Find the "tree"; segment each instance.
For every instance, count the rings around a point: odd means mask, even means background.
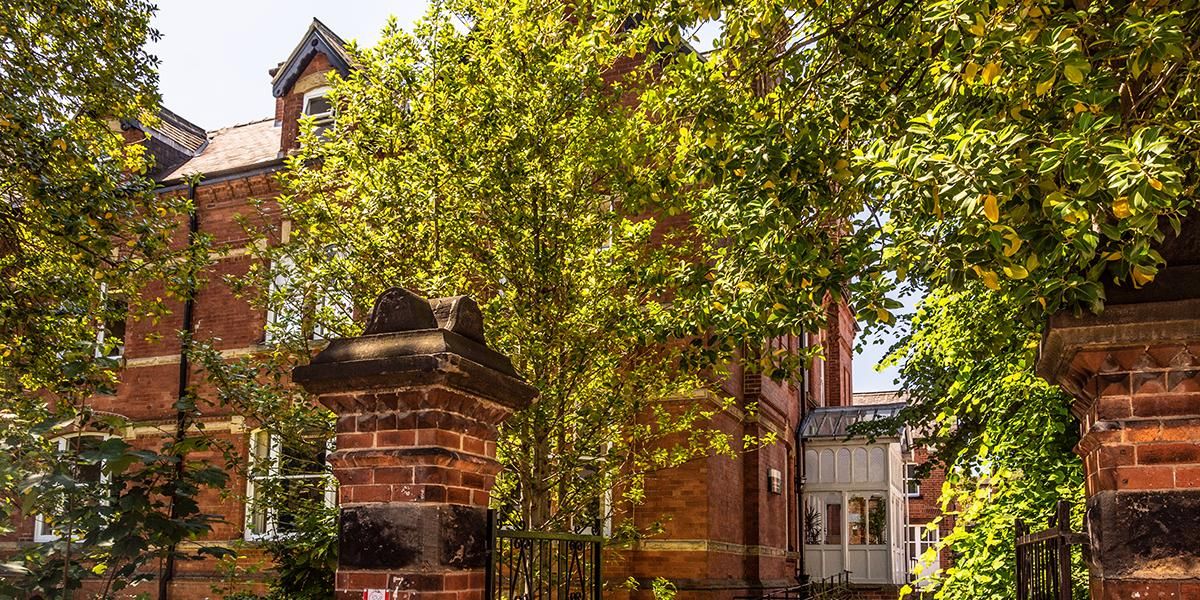
[[[678,34],[719,15],[724,28],[707,60],[678,60],[664,69],[664,86],[641,104],[651,119],[695,124],[676,134],[682,187],[704,190],[688,208],[702,221],[747,241],[773,239],[781,228],[812,230],[814,218],[856,220],[848,231],[861,240],[811,280],[856,281],[856,297],[864,321],[890,321],[880,293],[890,280],[959,288],[969,279],[1028,302],[1031,310],[1100,309],[1103,277],[1138,286],[1150,282],[1163,262],[1153,247],[1191,206],[1190,191],[1195,187],[1195,90],[1191,83],[1196,7],[1191,3],[986,2],[988,1],[816,3],[796,9],[775,1],[737,7],[698,1],[644,23],[639,35],[647,42],[679,46]],[[811,255],[812,240],[798,235],[785,245],[747,244],[741,262]],[[749,210],[734,204],[756,189],[775,199],[777,210]],[[768,285],[796,275],[811,276],[809,261],[764,277]]]
[[[312,334],[351,335],[359,331],[353,321],[382,289],[399,284],[429,296],[470,294],[485,312],[489,344],[511,357],[517,369],[541,392],[536,402],[506,423],[499,454],[509,468],[494,494],[531,528],[578,528],[590,526],[604,491],[618,488],[629,501],[639,501],[643,474],[711,451],[730,452],[742,442],[701,426],[704,419],[727,404],[715,395],[695,403],[696,390],[715,388],[720,379],[712,357],[729,355],[731,346],[711,347],[704,336],[706,324],[689,314],[698,287],[707,286],[704,243],[691,234],[669,198],[659,198],[644,166],[641,121],[631,119],[627,97],[643,82],[619,76],[629,57],[620,32],[625,19],[578,3],[438,2],[410,35],[391,22],[375,49],[352,49],[360,65],[345,81],[333,78],[330,97],[337,109],[333,125],[320,133],[309,129],[283,180],[288,191],[277,202],[290,226],[290,240],[263,251],[273,283],[267,301],[282,325],[273,332],[306,358]]]
[[[1064,428],[1072,423],[1060,395],[1037,383],[1031,367],[1034,348],[1010,345],[1035,340],[1048,316],[1056,311],[1102,311],[1106,286],[1139,287],[1151,282],[1165,261],[1155,248],[1194,210],[1192,196],[1197,185],[1196,43],[1200,9],[1194,2],[993,1],[989,0],[735,3],[704,0],[649,9],[631,35],[668,58],[685,43],[689,30],[719,22],[721,31],[706,58],[663,59],[660,83],[638,103],[647,122],[665,124],[662,160],[672,175],[666,182],[704,235],[729,236],[732,251],[713,257],[717,288],[751,282],[750,299],[786,289],[849,297],[861,319],[879,328],[894,323],[892,290],[929,292],[931,299],[892,358],[904,365],[914,406],[906,415],[917,428],[957,426],[936,441],[953,475],[947,501],[984,488],[971,476],[979,465],[1015,472],[1054,473],[1058,481],[1039,490],[1077,497],[1079,482],[1069,477]],[[1009,482],[992,472],[989,493],[1012,502],[966,502],[968,521],[991,524],[952,536],[951,542],[970,548],[968,565],[1002,558],[994,537],[1003,522],[1047,508],[1045,494],[1030,504],[1014,500],[1050,478]],[[978,587],[980,597],[1008,593],[1012,575],[1001,569],[998,579]],[[941,594],[966,598],[965,572],[948,574]],[[769,300],[735,306],[749,321],[772,312]],[[1019,428],[989,403],[1034,418],[1035,428]]]
[[[1079,531],[1083,520],[1083,471],[1080,459],[1072,452],[1079,435],[1069,411],[1071,399],[1057,387],[1038,377],[1034,371],[1041,327],[1021,321],[1024,308],[999,295],[989,295],[984,285],[975,282],[972,289],[956,293],[937,291],[924,300],[911,320],[911,331],[892,349],[891,360],[901,362],[906,393],[917,400],[886,426],[895,428],[897,422],[920,424],[921,443],[939,448],[934,460],[946,468],[946,481],[941,500],[944,513],[954,517],[954,531],[941,539],[936,552],[949,548],[955,553],[953,565],[922,583],[934,598],[1011,599],[1015,577],[1014,525],[1019,518],[1037,529],[1053,513],[1060,498],[1076,507],[1072,526]],[[1086,596],[1086,575],[1081,555],[1073,557],[1079,597]]]
[[[149,25],[154,6],[140,0],[105,2],[52,2],[30,0],[5,4],[0,11],[0,80],[6,92],[0,100],[0,273],[4,288],[0,303],[0,445],[8,449],[0,457],[0,531],[8,531],[18,508],[25,514],[41,514],[59,539],[30,550],[24,558],[32,576],[13,585],[65,598],[84,575],[101,580],[105,595],[148,576],[143,568],[153,559],[173,553],[174,544],[209,526],[192,499],[201,487],[221,486],[222,471],[201,466],[181,475],[177,468],[201,442],[176,438],[159,449],[137,448],[116,437],[92,448],[69,442],[61,452],[51,436],[119,431],[123,424],[88,409],[88,397],[112,389],[116,375],[111,357],[122,342],[119,323],[129,315],[152,318],[164,313],[167,299],[186,296],[194,288],[196,267],[207,254],[198,241],[181,251],[170,246],[179,221],[190,210],[186,199],[157,197],[146,174],[150,160],[129,124],[154,125],[157,108],[156,61],[143,46],[158,35]],[[145,298],[146,284],[165,281],[165,292]],[[175,498],[174,508],[163,504],[164,494]]]

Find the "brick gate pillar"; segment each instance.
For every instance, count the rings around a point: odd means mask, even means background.
[[[1081,422],[1081,439],[1075,451],[1084,459],[1087,491],[1087,525],[1091,543],[1092,598],[1099,600],[1135,598],[1180,599],[1200,598],[1200,219],[1193,218],[1180,237],[1168,241],[1162,251],[1170,266],[1142,290],[1109,289],[1107,307],[1101,315],[1053,316],[1041,350],[1038,372],[1075,396],[1073,411]]]
[[[527,405],[537,392],[519,378],[508,359],[486,346],[481,313],[470,297],[427,300],[395,287],[378,298],[362,337],[334,340],[307,365],[295,368],[293,379],[338,415],[336,449],[329,460],[340,483],[339,563],[335,583],[337,600],[357,600],[372,590],[389,590],[389,600],[451,599],[468,600],[483,599],[487,536],[486,510],[493,481],[500,468],[494,456],[498,425],[513,412]]]

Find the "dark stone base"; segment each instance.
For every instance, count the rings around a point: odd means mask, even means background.
[[[381,504],[342,508],[339,537],[339,568],[382,570],[414,568],[444,568],[470,569],[486,567],[488,528],[485,508],[458,505],[428,504],[387,505]]]
[[[1091,551],[1093,575],[1106,579],[1168,580],[1200,578],[1200,490],[1166,490],[1162,491],[1106,491],[1098,493],[1088,501],[1088,525],[1093,545]]]

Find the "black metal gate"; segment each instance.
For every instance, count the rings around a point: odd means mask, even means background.
[[[1070,505],[1064,501],[1059,501],[1054,515],[1051,519],[1048,529],[1031,534],[1027,525],[1019,519],[1016,525],[1016,568],[1017,600],[1072,600],[1071,545],[1087,545],[1086,535],[1070,531]]]
[[[489,511],[489,554],[485,598],[489,600],[602,600],[601,557],[604,538],[600,536],[545,532],[508,530],[499,527],[494,512]]]

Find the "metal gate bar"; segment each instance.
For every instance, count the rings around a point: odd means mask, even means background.
[[[1071,600],[1073,591],[1071,567],[1071,545],[1087,545],[1087,536],[1070,531],[1070,505],[1064,501],[1058,501],[1055,513],[1050,522],[1050,528],[1030,534],[1028,525],[1018,519],[1016,526],[1016,570],[1017,600]]]
[[[490,600],[601,600],[602,588],[601,565],[603,536],[502,529],[498,525],[494,511],[488,511],[489,555],[485,586],[485,599]]]

